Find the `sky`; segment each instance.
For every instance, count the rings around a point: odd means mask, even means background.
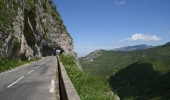
[[[100,49],[110,50],[111,49],[125,46],[129,46],[143,44],[151,45],[155,46],[164,44],[170,41],[170,0],[53,0],[57,7],[59,13],[63,20],[65,26],[66,26],[67,30],[73,39],[74,43],[74,51],[77,52],[79,57],[82,57],[87,55],[95,50]]]

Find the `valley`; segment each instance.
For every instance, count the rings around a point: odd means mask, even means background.
[[[88,74],[94,76],[99,77],[103,80],[107,79],[110,84],[111,88],[112,86],[112,91],[117,94],[120,98],[122,100],[146,100],[150,99],[155,100],[166,100],[170,99],[170,81],[168,77],[170,77],[170,47],[169,43],[168,43],[161,46],[154,47],[149,49],[142,50],[126,51],[115,51],[101,50],[100,54],[101,55],[94,58],[93,57],[89,58],[89,55],[88,55],[79,59],[82,66],[83,71],[84,71]],[[92,53],[89,54],[93,54],[93,51]]]

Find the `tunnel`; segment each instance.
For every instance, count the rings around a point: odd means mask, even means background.
[[[59,54],[63,54],[64,50],[62,48],[58,47],[56,47],[53,52],[54,52],[54,54],[55,56]]]
[[[65,51],[61,48],[59,47],[51,48],[53,47],[44,46],[42,52],[42,54],[44,57],[49,56],[56,56],[58,54],[63,54],[64,52]]]

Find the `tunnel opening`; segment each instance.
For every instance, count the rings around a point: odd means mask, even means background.
[[[53,48],[52,47],[44,46],[43,49],[43,55],[44,57],[49,56],[53,56]]]
[[[59,54],[63,54],[64,52],[64,50],[62,48],[58,47],[54,49],[54,54],[55,56]]]
[[[63,54],[64,52],[64,50],[62,48],[58,47],[54,48],[46,46],[43,47],[43,52],[42,52],[44,57],[49,56],[55,56],[59,54]]]
[[[54,50],[54,55],[62,54],[61,50],[56,50],[55,52]]]

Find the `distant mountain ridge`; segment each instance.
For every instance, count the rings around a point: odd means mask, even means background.
[[[143,44],[139,45],[129,46],[120,47],[120,48],[111,49],[114,51],[126,51],[139,50],[151,48],[155,47],[154,46]]]
[[[166,45],[170,45],[170,42],[165,43],[167,44],[163,44]]]

